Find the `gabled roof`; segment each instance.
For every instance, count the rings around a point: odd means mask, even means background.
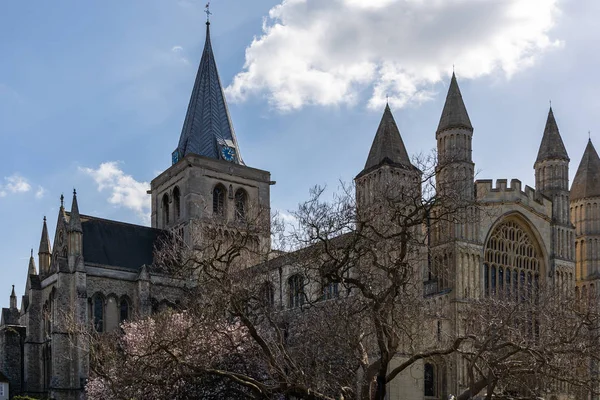
[[[90,263],[125,268],[138,272],[143,265],[152,265],[155,247],[160,241],[168,235],[167,231],[148,227],[109,220],[84,215],[80,215],[83,237],[83,257],[86,264]]]
[[[386,105],[383,115],[371,147],[364,169],[357,177],[361,176],[382,165],[390,165],[405,168],[415,169],[410,160],[398,128],[391,111],[389,105]]]
[[[224,93],[217,69],[210,38],[210,23],[207,22],[205,46],[198,70],[177,150],[178,154],[178,159],[182,159],[186,154],[192,153],[211,158],[220,159],[223,147],[233,148],[234,155],[231,161],[239,164],[243,164],[227,105]]]
[[[464,128],[472,131],[473,129],[459,88],[455,74],[453,72],[445,103],[437,130],[437,133],[454,128]]]
[[[576,200],[593,197],[600,197],[600,159],[590,139],[589,140],[580,163],[571,187],[570,196],[570,200]]]
[[[553,112],[552,108],[550,107],[544,132],[537,156],[536,163],[544,160],[555,159],[560,159],[570,161],[565,147],[561,137],[559,131]]]

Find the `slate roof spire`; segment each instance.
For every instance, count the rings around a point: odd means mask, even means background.
[[[467,112],[457,81],[455,73],[453,72],[445,103],[437,130],[437,133],[454,128],[464,128],[472,131],[473,127]]]
[[[81,222],[78,206],[76,190],[74,188],[73,195],[72,205],[71,207],[69,223],[69,232],[83,232]]]
[[[192,153],[211,158],[222,159],[240,164],[243,164],[237,141],[213,53],[210,36],[210,22],[206,22],[206,40],[183,126],[178,146],[173,155],[173,165],[188,154]]]
[[[388,103],[385,109],[370,150],[364,169],[359,175],[360,176],[380,166],[385,164],[407,168],[415,168],[410,161],[408,154],[393,116]]]
[[[552,107],[550,107],[544,132],[537,156],[536,163],[546,160],[553,159],[560,159],[568,161],[570,160],[560,134],[553,112]]]
[[[574,179],[571,187],[570,196],[570,201],[593,197],[600,197],[600,158],[592,143],[591,139],[589,139],[585,150]]]

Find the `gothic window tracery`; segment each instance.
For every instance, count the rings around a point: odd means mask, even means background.
[[[177,220],[180,218],[181,214],[181,195],[180,191],[178,187],[175,187],[173,191],[174,214],[174,219]]]
[[[129,319],[130,309],[128,300],[126,298],[122,298],[120,302],[119,309],[119,319],[121,323],[122,323]]]
[[[96,294],[96,295],[92,297],[91,304],[91,313],[93,326],[96,331],[100,333],[104,331],[104,298],[100,294]]]
[[[538,244],[529,232],[524,229],[522,225],[512,219],[502,223],[495,228],[487,243],[485,251],[484,274],[484,295],[489,296],[498,296],[517,301],[527,299],[539,285],[539,281],[542,270],[542,259]]]
[[[289,308],[296,308],[302,306],[304,303],[304,278],[301,274],[296,274],[291,276],[288,280],[288,290],[289,300],[288,304]]]
[[[245,221],[246,217],[247,203],[247,196],[246,192],[242,189],[238,189],[235,193],[235,217],[237,221]]]
[[[169,199],[167,194],[165,193],[162,198],[163,224],[165,226],[169,224]]]
[[[225,189],[220,183],[214,187],[213,192],[213,214],[216,216],[224,216],[225,202]]]

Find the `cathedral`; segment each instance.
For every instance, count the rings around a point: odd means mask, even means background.
[[[19,302],[13,286],[9,308],[2,309],[0,325],[0,377],[7,376],[11,396],[21,394],[62,400],[84,398],[84,387],[89,374],[89,361],[84,338],[68,333],[69,324],[75,322],[92,326],[99,332],[112,331],[128,318],[148,316],[164,307],[176,305],[183,294],[177,282],[151,270],[156,244],[172,232],[188,238],[193,223],[210,224],[224,232],[232,224],[258,212],[270,215],[270,172],[246,166],[238,144],[211,46],[210,26],[207,22],[205,44],[179,141],[172,155],[172,166],[151,181],[151,228],[81,214],[75,190],[68,209],[61,197],[55,232],[50,236],[44,216],[37,259],[32,252],[27,268],[22,269],[27,284]],[[454,168],[440,171],[435,182],[442,188],[445,183],[461,181],[467,189],[460,195],[491,211],[488,218],[433,232],[430,244],[452,272],[452,279],[440,280],[423,275],[423,295],[432,297],[447,305],[496,291],[496,287],[523,285],[524,280],[546,281],[582,293],[596,293],[600,277],[600,159],[591,141],[587,145],[573,182],[569,188],[569,156],[563,143],[553,111],[549,110],[537,157],[533,161],[535,188],[522,185],[519,179],[475,180],[471,146],[474,132],[456,77],[453,73],[436,133],[438,161],[452,157]],[[365,149],[366,163],[355,179],[359,203],[368,200],[368,190],[378,173],[400,178],[414,169],[391,111],[387,105],[370,149]],[[388,398],[439,399],[465,388],[465,377],[458,358],[452,371],[437,371],[430,364],[420,364],[422,379],[400,375],[388,386]],[[274,297],[282,300],[281,307],[294,307],[293,278],[282,274],[274,285]],[[270,248],[270,229],[267,225],[254,239],[257,248]],[[449,318],[443,321],[445,330],[458,329]],[[508,248],[519,249],[504,258]]]

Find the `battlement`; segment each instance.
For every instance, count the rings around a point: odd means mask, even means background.
[[[551,215],[552,211],[552,201],[526,184],[523,191],[521,181],[517,179],[511,179],[509,186],[507,179],[497,179],[494,187],[493,180],[489,180],[479,180],[475,181],[475,187],[476,197],[478,202],[493,203],[520,203],[540,213],[547,215]]]

